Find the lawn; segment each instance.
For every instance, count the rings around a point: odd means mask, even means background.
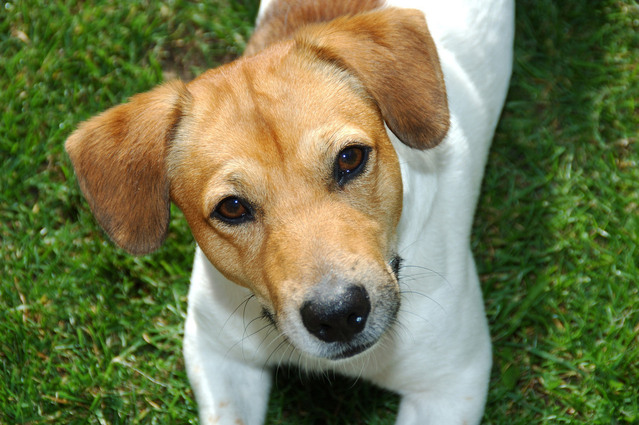
[[[167,242],[156,254],[133,258],[112,245],[96,224],[78,188],[62,143],[80,121],[176,75],[186,79],[240,55],[250,35],[257,8],[256,1],[230,2],[215,0],[200,3],[183,0],[112,2],[14,0],[3,3],[0,15],[0,381],[0,424],[139,424],[197,423],[195,402],[187,381],[180,349],[194,242],[179,211],[175,208]],[[639,424],[639,271],[637,266],[639,230],[639,7],[635,1],[517,1],[516,61],[508,99],[493,145],[472,237],[494,342],[494,366],[484,423],[490,424]],[[365,384],[337,378],[332,382],[314,378],[299,378],[296,370],[279,372],[269,408],[268,424],[392,424],[398,397]]]

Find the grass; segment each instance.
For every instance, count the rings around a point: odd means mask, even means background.
[[[0,240],[0,405],[0,424],[64,424],[196,423],[196,406],[183,368],[181,341],[193,242],[179,211],[174,211],[168,242],[156,254],[134,258],[115,248],[99,230],[80,194],[62,144],[77,123],[176,74],[187,78],[240,54],[250,34],[256,2],[131,1],[118,6],[112,2],[51,2],[27,0],[5,2],[0,13]],[[516,62],[508,100],[494,141],[474,230],[473,247],[481,274],[494,345],[495,362],[484,423],[490,424],[614,424],[639,423],[639,272],[637,268],[639,228],[639,110],[639,8],[634,1],[518,0]],[[376,388],[336,378],[334,392],[327,391],[328,382],[279,372],[269,408],[269,424],[320,424],[325,417],[330,424],[392,424],[398,398]]]

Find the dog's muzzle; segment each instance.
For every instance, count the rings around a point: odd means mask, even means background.
[[[315,287],[306,298],[300,309],[300,314],[304,327],[310,334],[329,347],[328,357],[334,360],[348,358],[364,351],[376,343],[383,332],[378,331],[390,325],[394,321],[399,305],[378,300],[376,304],[377,315],[382,317],[371,318],[371,325],[367,327],[372,308],[371,297],[366,288],[361,284],[343,282],[338,285],[334,284],[321,284]],[[401,260],[399,256],[394,256],[388,264],[394,276],[398,278]],[[387,297],[383,293],[382,298],[393,298]],[[381,327],[380,322],[385,322]]]

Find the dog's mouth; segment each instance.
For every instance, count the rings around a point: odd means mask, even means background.
[[[375,346],[381,338],[395,321],[399,308],[399,296],[396,290],[402,258],[394,255],[387,264],[395,281],[366,288],[362,285],[344,285],[336,288],[331,286],[329,291],[324,288],[314,288],[299,310],[292,314],[293,319],[283,320],[267,308],[263,307],[263,315],[282,335],[292,345],[300,351],[313,356],[337,361],[353,357],[365,352]]]

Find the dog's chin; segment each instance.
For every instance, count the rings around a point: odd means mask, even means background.
[[[336,361],[349,359],[359,355],[367,351],[372,347],[376,345],[377,341],[373,341],[368,343],[355,345],[350,345],[336,349],[334,353],[327,353],[326,359]]]
[[[302,342],[301,344],[294,341],[289,338],[288,340],[297,350],[310,358],[320,359],[332,362],[348,361],[356,358],[360,356],[364,356],[376,347],[383,334],[379,338],[363,341],[344,343],[326,343],[314,341],[311,343]]]

